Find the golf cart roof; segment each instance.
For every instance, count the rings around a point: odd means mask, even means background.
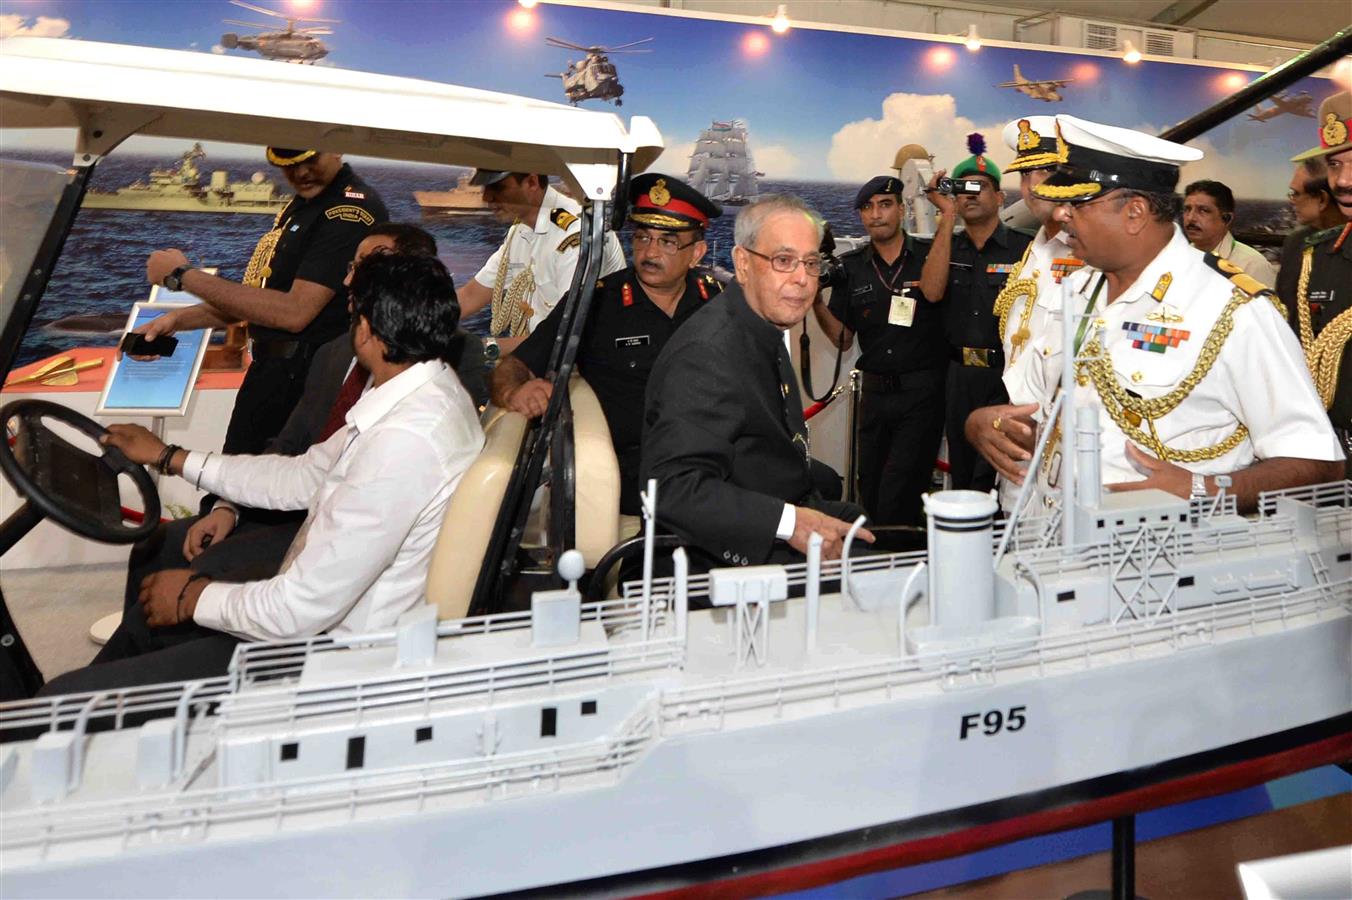
[[[662,152],[662,138],[650,118],[634,116],[627,130],[618,116],[529,98],[409,78],[379,75],[332,67],[296,65],[231,56],[62,39],[19,37],[0,40],[0,128],[78,128],[77,162],[106,154],[131,134],[309,148],[386,158],[558,175],[575,182],[591,200],[610,197],[622,153],[632,153],[631,173],[642,171]]]

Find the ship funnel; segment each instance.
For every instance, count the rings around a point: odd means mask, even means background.
[[[994,572],[992,562],[993,521],[998,507],[994,494],[963,490],[928,493],[923,499],[928,518],[929,574],[929,595],[933,600],[936,620],[931,624],[959,628],[979,625],[995,617]]]

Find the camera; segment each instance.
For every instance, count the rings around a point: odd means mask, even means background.
[[[821,272],[818,278],[819,288],[825,289],[840,283],[843,279],[844,272],[843,266],[834,254],[835,242],[829,223],[824,225],[823,237],[819,249],[819,254],[821,258]]]
[[[971,195],[980,194],[982,189],[982,183],[980,179],[954,179],[946,176],[938,179],[937,190],[941,193],[952,195]]]

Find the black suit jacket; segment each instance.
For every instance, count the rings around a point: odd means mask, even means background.
[[[760,564],[770,560],[775,550],[775,534],[785,504],[823,507],[812,483],[800,395],[781,332],[750,309],[739,285],[731,285],[692,316],[666,344],[647,385],[640,485],[653,476],[658,480],[658,523],[710,557],[714,566]]]

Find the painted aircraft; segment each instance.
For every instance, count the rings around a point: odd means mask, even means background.
[[[611,48],[598,45],[584,46],[550,36],[545,42],[552,47],[575,50],[585,53],[584,59],[569,62],[566,70],[560,73],[546,74],[548,78],[560,78],[567,99],[574,107],[584,100],[598,99],[614,103],[617,107],[622,105],[621,95],[625,92],[614,65],[606,54],[651,52],[646,49],[633,49],[636,45],[650,42],[653,38],[647,38]]]
[[[1272,106],[1264,107],[1261,103],[1248,114],[1248,119],[1260,122],[1268,121],[1284,114],[1292,115],[1300,117],[1315,118],[1313,107],[1313,97],[1307,92],[1301,92],[1294,95],[1276,94],[1271,97]]]
[[[287,21],[285,29],[271,32],[272,25],[229,19],[223,20],[228,24],[264,29],[260,33],[248,35],[229,33],[222,35],[221,44],[225,49],[240,49],[258,52],[264,58],[300,64],[311,64],[329,54],[329,49],[317,36],[333,34],[327,25],[336,24],[339,20],[312,18],[291,17],[241,0],[229,0],[232,4],[256,13]]]
[[[1057,102],[1063,99],[1058,90],[1073,82],[1073,79],[1061,80],[1028,80],[1022,75],[1019,65],[1015,64],[1013,68],[1014,80],[1001,83],[995,86],[1005,88],[1012,88],[1034,99],[1049,102]]]

